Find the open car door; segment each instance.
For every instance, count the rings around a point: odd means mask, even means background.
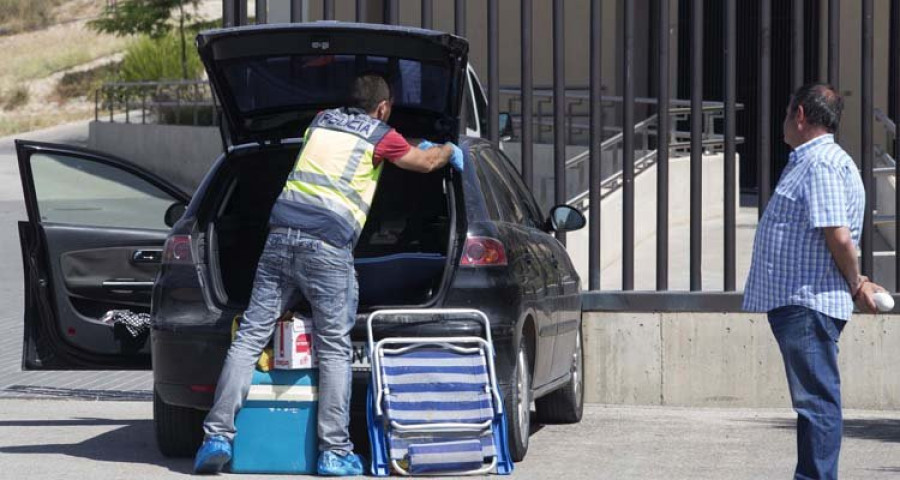
[[[23,369],[150,369],[149,329],[131,328],[109,322],[111,311],[121,311],[117,319],[131,318],[136,326],[150,310],[151,291],[160,265],[163,246],[169,230],[166,219],[189,200],[188,195],[156,176],[123,160],[74,147],[16,140],[16,146],[28,221],[18,223],[22,250],[25,294]]]

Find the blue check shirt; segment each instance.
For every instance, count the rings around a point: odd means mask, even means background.
[[[803,306],[840,320],[849,320],[854,307],[848,285],[833,259],[820,228],[827,227],[849,227],[854,244],[858,245],[861,233],[865,204],[864,188],[858,169],[849,155],[834,140],[831,134],[818,137],[798,147],[791,153],[789,162],[783,172],[773,195],[759,223],[754,242],[751,266],[744,292],[743,307],[746,311],[765,312],[786,305]]]

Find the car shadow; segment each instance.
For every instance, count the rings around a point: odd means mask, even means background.
[[[192,459],[184,458],[166,458],[158,450],[155,441],[155,434],[152,419],[117,420],[96,418],[77,418],[57,420],[22,420],[0,421],[0,427],[28,427],[47,428],[80,426],[89,427],[122,425],[119,427],[78,443],[23,445],[0,447],[0,454],[14,454],[18,455],[37,454],[57,454],[105,462],[150,464],[161,466],[178,473],[192,473]]]
[[[900,419],[894,418],[887,419],[883,418],[849,419],[844,418],[844,437],[878,441],[883,442],[900,443]],[[763,419],[754,421],[768,424],[774,428],[792,430],[796,428],[796,421],[792,419]]]

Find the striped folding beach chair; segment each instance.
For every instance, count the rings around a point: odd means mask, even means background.
[[[494,368],[489,322],[482,312],[474,310],[384,310],[370,314],[368,324],[372,379],[369,390],[369,431],[372,448],[372,473],[378,476],[387,476],[391,471],[405,475],[511,473],[512,467],[507,448],[505,420]],[[485,324],[486,337],[389,337],[373,342],[372,325],[375,320],[388,318],[392,315],[442,315],[471,315]]]

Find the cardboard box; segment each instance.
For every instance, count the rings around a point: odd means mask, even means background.
[[[317,364],[316,354],[314,344],[314,327],[313,320],[298,315],[289,320],[277,322],[274,341],[275,353],[274,369],[290,370],[315,368]]]

